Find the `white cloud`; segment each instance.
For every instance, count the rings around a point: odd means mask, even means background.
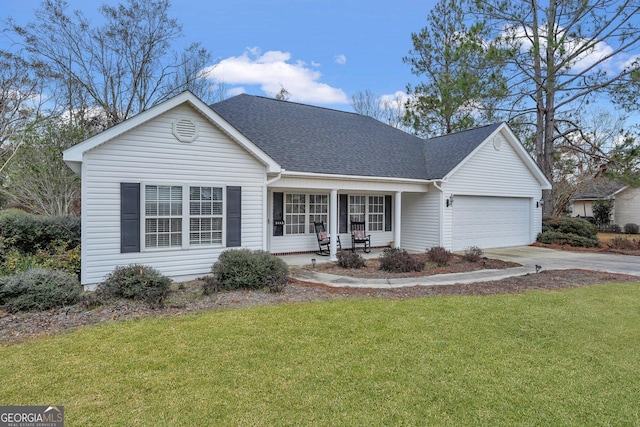
[[[279,92],[283,86],[290,94],[290,101],[321,104],[348,104],[349,100],[346,94],[341,90],[320,82],[321,73],[309,67],[302,61],[293,62],[289,52],[275,51],[269,51],[261,54],[259,48],[249,48],[240,56],[230,57],[222,60],[217,64],[203,70],[203,74],[212,79],[231,85],[258,85],[267,95],[272,96]],[[228,90],[230,94],[237,89]],[[313,62],[311,66],[317,66]]]
[[[593,46],[585,50],[585,48],[589,42],[586,38],[575,38],[567,37],[565,43],[563,57],[567,57],[581,51],[581,53],[572,60],[569,64],[570,69],[576,72],[580,72],[600,63],[603,66],[607,65],[612,66],[611,58],[604,60],[613,53],[613,48],[604,41],[600,41]],[[526,36],[525,32],[523,28],[513,29],[509,32],[522,41],[521,48],[528,51],[533,46],[530,38]],[[546,28],[541,28],[541,39],[543,44],[542,48],[545,48],[546,38]],[[565,30],[560,27],[555,30],[560,32],[559,39]]]
[[[334,62],[337,64],[341,65],[345,65],[347,61],[347,59],[345,55],[343,54],[339,54],[334,57]]]

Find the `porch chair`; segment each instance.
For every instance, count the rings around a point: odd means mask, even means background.
[[[319,251],[315,253],[322,256],[330,256],[330,239],[326,231],[325,227],[324,222],[314,222],[314,227],[319,247]],[[336,245],[338,250],[341,250],[341,246],[340,237],[336,235]]]
[[[351,221],[350,225],[351,229],[352,250],[354,253],[356,249],[356,245],[360,244],[363,245],[363,251],[368,254],[371,250],[370,235],[366,233],[366,227],[365,222]]]

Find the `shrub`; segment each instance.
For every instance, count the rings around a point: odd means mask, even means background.
[[[353,251],[347,250],[337,251],[337,263],[339,267],[345,268],[349,268],[358,269],[364,267],[366,263],[363,257],[359,254]]]
[[[211,276],[207,276],[203,278],[202,291],[204,296],[205,295],[211,295],[218,292],[220,289],[220,285],[216,278],[215,278]]]
[[[75,304],[79,299],[82,293],[82,288],[76,276],[65,272],[39,268],[33,268],[26,271],[13,275],[0,278],[0,304],[4,305],[6,310],[10,312],[15,312],[29,310],[43,310]]]
[[[0,217],[0,235],[3,239],[6,247],[17,249],[24,253],[32,253],[39,249],[48,249],[54,245],[65,243],[69,249],[73,249],[80,244],[80,219],[73,217],[48,217],[33,215],[17,210],[3,211]]]
[[[398,248],[390,248],[384,250],[383,254],[379,257],[380,264],[379,269],[389,272],[400,273],[424,270],[425,264],[406,252],[406,250]]]
[[[624,225],[624,233],[627,234],[638,234],[640,230],[640,228],[637,224],[633,223],[628,223]]]
[[[212,272],[220,287],[227,290],[242,289],[260,289],[267,287],[272,292],[279,292],[287,285],[289,269],[286,263],[281,259],[261,250],[252,251],[247,249],[236,249],[223,252],[216,263],[212,267]]]
[[[599,199],[594,202],[592,208],[593,214],[595,221],[598,226],[603,226],[609,223],[610,218],[613,207],[613,200],[608,200]]]
[[[450,261],[453,254],[449,251],[444,248],[439,246],[431,247],[427,252],[427,256],[430,261],[440,266],[446,266]]]
[[[547,218],[543,220],[542,227],[542,232],[553,231],[568,234],[572,234],[592,239],[597,237],[597,228],[591,223],[585,219],[568,217],[558,217],[554,218]]]
[[[544,231],[537,236],[537,241],[547,244],[553,244],[568,245],[576,247],[597,247],[600,245],[598,238],[590,238],[571,233],[564,233],[556,231]]]
[[[55,270],[59,270],[74,274],[79,278],[80,276],[80,246],[69,249],[67,243],[60,243],[51,246],[49,249],[39,249],[32,253],[25,253],[15,248],[9,249],[5,249],[0,257],[0,275],[9,275],[25,271],[31,268],[40,267]]]
[[[152,267],[135,264],[125,266],[117,266],[112,273],[109,273],[103,282],[98,285],[97,293],[108,298],[122,298],[136,300],[141,300],[153,307],[162,305],[166,297],[169,293],[171,283],[171,279],[163,275]]]
[[[465,249],[463,256],[463,259],[468,262],[475,263],[475,262],[479,262],[483,255],[483,250],[476,246],[472,246]]]
[[[617,233],[621,233],[622,231],[622,227],[617,224],[613,224],[606,227],[605,226],[605,231],[608,232]]]
[[[616,237],[607,242],[607,246],[613,249],[628,250],[640,250],[640,240],[626,238],[620,237]]]

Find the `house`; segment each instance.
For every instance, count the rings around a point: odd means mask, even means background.
[[[618,225],[622,227],[629,223],[640,224],[640,189],[632,187],[618,181],[601,178],[597,178],[582,183],[582,189],[576,194],[572,200],[572,215],[582,217],[593,218],[593,203],[598,200],[609,200],[613,201],[613,207],[610,219],[612,224]]]
[[[425,141],[363,115],[243,94],[209,106],[187,91],[89,139],[65,151],[62,158],[82,178],[82,284],[90,290],[118,265],[136,263],[149,265],[175,280],[187,280],[207,274],[221,252],[234,247],[266,250],[276,254],[307,252],[318,249],[312,221],[324,221],[331,236],[340,235],[343,245],[349,241],[349,220],[365,220],[373,247],[394,246],[421,252],[435,245],[458,251],[473,246],[485,248],[531,244],[541,229],[541,191],[552,187],[506,124],[499,123]],[[336,259],[335,239],[331,239],[331,258]]]

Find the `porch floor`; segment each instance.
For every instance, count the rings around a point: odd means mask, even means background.
[[[282,259],[290,266],[301,266],[308,265],[312,264],[312,259],[316,259],[316,263],[318,264],[330,262],[330,256],[324,256],[318,255],[314,253],[303,253],[305,254],[283,255],[278,255],[278,257]],[[360,254],[366,259],[374,258],[378,258],[383,252],[385,248],[372,248],[371,253],[364,253],[361,249],[356,251],[356,253]]]

